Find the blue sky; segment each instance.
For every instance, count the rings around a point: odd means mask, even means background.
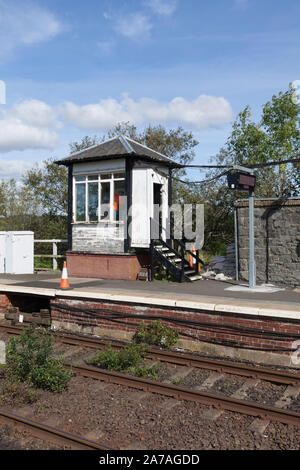
[[[6,85],[6,102],[0,105],[0,178],[17,177],[33,165],[50,157],[61,158],[69,154],[69,143],[86,135],[101,135],[119,121],[131,121],[140,129],[149,124],[161,124],[168,128],[182,127],[193,132],[199,142],[194,163],[205,163],[221,148],[229,134],[234,118],[246,105],[250,105],[255,119],[259,119],[262,105],[280,91],[288,89],[289,83],[300,79],[299,29],[300,5],[299,0],[217,0],[211,1],[187,0],[0,0],[0,78]]]

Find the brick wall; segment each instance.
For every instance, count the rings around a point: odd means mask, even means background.
[[[108,336],[118,338],[117,332],[124,332],[118,337],[130,339],[136,330],[138,324],[142,321],[149,321],[161,318],[163,323],[179,331],[181,340],[203,342],[232,347],[271,351],[282,354],[291,354],[291,349],[295,340],[300,339],[300,321],[292,321],[269,318],[262,319],[257,317],[222,312],[221,314],[203,311],[163,308],[110,302],[73,300],[65,299],[51,300],[51,312],[52,322],[57,325],[67,325],[71,330],[84,332],[85,327],[89,328],[89,332],[95,334],[101,330],[102,334],[106,332]]]
[[[11,303],[7,295],[3,294],[0,294],[0,319],[4,319],[4,314],[8,312],[8,308],[11,307]]]
[[[257,280],[265,282],[275,283],[279,285],[300,286],[300,199],[290,199],[286,200],[255,200],[255,256],[257,275]],[[240,279],[248,280],[249,235],[248,201],[237,202],[238,255],[239,257],[239,271]]]
[[[136,280],[138,274],[142,267],[149,265],[149,253],[131,254],[125,254],[121,255],[113,254],[98,254],[74,252],[67,252],[66,258],[67,256],[68,275],[71,277],[80,277],[109,279],[132,280]]]

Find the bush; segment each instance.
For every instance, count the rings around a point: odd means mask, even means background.
[[[141,363],[145,355],[147,350],[144,345],[131,344],[127,346],[120,350],[113,350],[111,345],[107,346],[104,350],[99,352],[92,358],[87,362],[93,365],[100,366],[109,370],[122,371],[132,367],[136,366]]]
[[[110,370],[119,371],[124,371],[138,377],[147,377],[155,380],[158,378],[157,373],[160,367],[160,364],[154,364],[148,367],[144,359],[147,349],[146,345],[129,344],[129,345],[120,350],[113,350],[110,344],[104,350],[99,352],[92,358],[87,361],[90,364]]]
[[[20,381],[25,381],[38,388],[48,389],[53,392],[59,392],[67,388],[71,374],[70,372],[65,370],[62,361],[54,357],[53,344],[53,337],[46,331],[32,326],[23,330],[20,337],[14,337],[9,340],[7,347],[7,361],[6,372]]]
[[[156,363],[150,366],[148,366],[144,363],[143,363],[136,366],[133,366],[128,369],[128,372],[133,375],[139,377],[149,378],[154,380],[158,380],[158,372],[161,367],[161,365]]]
[[[137,330],[134,336],[134,341],[137,343],[145,343],[150,345],[154,345],[166,348],[171,348],[176,344],[179,334],[177,331],[167,326],[162,325],[161,321],[153,321],[152,323],[148,324],[141,322],[138,326]]]

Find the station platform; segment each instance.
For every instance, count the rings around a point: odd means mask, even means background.
[[[35,302],[42,308],[48,308],[51,313],[51,327],[55,329],[125,341],[131,341],[140,322],[157,319],[174,328],[179,332],[178,348],[189,351],[194,351],[215,356],[246,360],[264,364],[271,364],[295,367],[294,354],[298,354],[298,347],[300,343],[300,289],[277,286],[279,291],[271,286],[259,292],[250,290],[234,281],[201,280],[191,283],[107,280],[69,277],[70,289],[65,290],[59,289],[61,276],[59,272],[28,275],[0,275],[0,317],[4,318],[13,306],[21,313],[28,303]],[[300,367],[300,358],[296,362],[296,367]]]
[[[253,291],[246,288],[241,291],[228,289],[246,284],[230,281],[201,280],[193,283],[183,283],[160,281],[149,282],[145,281],[105,280],[88,278],[69,278],[70,290],[63,290],[59,289],[61,273],[39,273],[31,275],[0,275],[0,292],[7,292],[24,294],[41,295],[52,297],[62,297],[88,299],[123,301],[144,304],[194,308],[199,309],[235,312],[256,315],[263,315],[279,317],[300,319],[300,289],[277,286],[279,290],[272,292],[265,291],[261,292]]]

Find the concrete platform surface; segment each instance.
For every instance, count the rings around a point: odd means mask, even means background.
[[[157,304],[167,306],[192,308],[218,311],[243,313],[253,315],[262,315],[300,319],[300,289],[285,288],[279,291],[270,292],[234,291],[225,290],[230,286],[239,285],[234,281],[226,281],[202,280],[191,283],[182,283],[159,281],[150,282],[144,281],[130,281],[108,280],[85,278],[69,278],[71,290],[59,290],[61,273],[45,273],[30,275],[0,275],[0,292],[24,293],[57,297],[62,296],[67,297],[108,300],[146,304]]]

